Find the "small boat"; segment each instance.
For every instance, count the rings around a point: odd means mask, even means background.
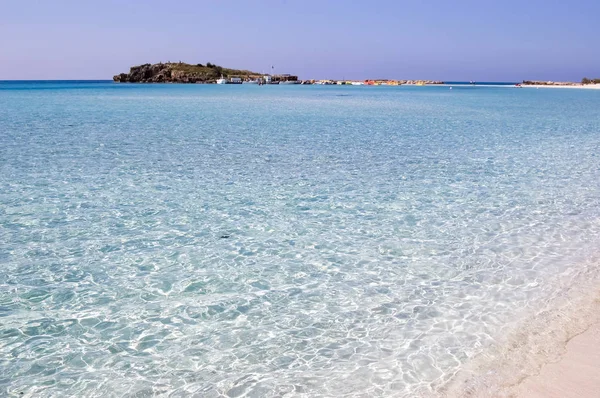
[[[285,85],[289,85],[300,84],[300,81],[296,81],[289,80],[285,81],[281,81],[279,84]]]
[[[216,83],[219,84],[227,84],[229,83],[228,79],[224,78],[222,74],[221,78],[216,80]]]
[[[245,81],[241,84],[259,84],[258,80],[246,80],[248,81]]]

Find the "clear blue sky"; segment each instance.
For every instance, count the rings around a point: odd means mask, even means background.
[[[600,78],[600,0],[510,0],[500,1],[478,0],[382,0],[378,1],[304,0],[205,1],[200,0],[0,0],[0,79],[110,79],[114,74],[127,71],[131,65],[157,61],[211,62],[226,66],[268,71],[275,64],[276,72],[297,74],[302,78],[392,78],[495,81],[518,81],[523,79],[578,80],[584,76]]]

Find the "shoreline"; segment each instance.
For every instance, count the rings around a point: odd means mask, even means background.
[[[513,389],[517,398],[590,398],[597,397],[600,390],[600,322],[596,322],[580,334],[573,337],[566,343],[564,355],[556,362],[545,364],[537,375],[528,377]]]
[[[537,85],[531,84],[527,85],[523,84],[517,87],[516,85],[510,84],[469,84],[461,83],[457,84],[443,83],[444,84],[428,85],[425,86],[429,86],[457,87],[484,87],[507,88],[537,88],[535,89],[544,88],[585,89],[600,89],[600,84],[595,84],[583,85],[579,84],[567,85]],[[405,84],[404,85],[411,86],[413,85]]]
[[[519,87],[528,88],[554,88],[575,89],[600,89],[600,84],[590,84],[582,85],[584,84],[574,85],[535,85],[537,84],[526,85],[524,84]]]
[[[544,309],[524,311],[519,321],[502,329],[495,337],[495,343],[464,363],[452,377],[438,389],[436,396],[455,398],[504,397],[509,398],[550,397],[596,397],[587,391],[597,392],[596,386],[600,385],[600,376],[593,378],[589,374],[600,375],[600,290],[598,283],[600,279],[600,269],[593,269],[578,275],[557,292],[555,297],[545,301]],[[580,386],[583,375],[588,375],[586,383]],[[563,391],[572,391],[572,395],[565,395]]]

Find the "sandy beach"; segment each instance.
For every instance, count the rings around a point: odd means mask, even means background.
[[[531,314],[531,318],[517,328],[507,332],[506,337],[498,341],[497,345],[468,364],[447,386],[443,393],[443,397],[498,398],[568,398],[572,397],[585,398],[597,397],[600,390],[600,290],[587,284],[587,289],[567,289],[558,301],[563,303],[551,303],[547,309]]]
[[[598,397],[600,393],[600,323],[595,323],[583,333],[572,338],[567,344],[565,353],[558,362],[546,364],[541,369],[539,374],[527,378],[514,388],[514,396],[521,398],[587,398]]]
[[[600,89],[600,84],[590,84],[586,85],[523,85],[520,87],[527,88],[554,88],[575,89]]]

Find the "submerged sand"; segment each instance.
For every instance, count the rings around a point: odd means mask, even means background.
[[[506,334],[499,335],[496,344],[477,357],[468,362],[440,392],[442,396],[450,398],[458,397],[465,398],[494,397],[527,398],[577,397],[581,398],[600,397],[600,292],[597,275],[600,269],[596,268],[588,275],[588,279],[557,293],[557,298],[548,303],[546,308],[530,313],[524,322],[506,330]]]

